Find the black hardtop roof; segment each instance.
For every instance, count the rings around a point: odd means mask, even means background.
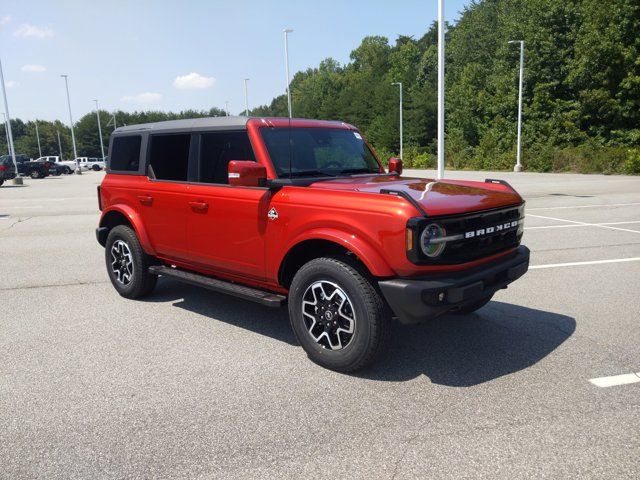
[[[246,129],[246,124],[250,117],[238,116],[223,116],[221,117],[211,117],[188,119],[173,120],[132,125],[119,127],[112,133],[117,134],[140,132],[165,132],[170,131],[174,132],[179,131],[207,130],[214,129],[226,130],[233,129]]]
[[[282,118],[235,116],[222,116],[220,117],[210,117],[187,119],[173,120],[140,124],[118,127],[113,133],[113,135],[138,133],[150,132],[148,133],[159,133],[197,131],[226,130],[245,130],[247,123],[251,118],[255,118],[266,121],[273,120],[282,120]],[[321,121],[327,124],[346,125],[341,121]],[[291,119],[295,121],[305,121],[305,119]]]

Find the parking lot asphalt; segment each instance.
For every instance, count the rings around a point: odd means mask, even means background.
[[[334,373],[311,363],[296,344],[284,309],[274,310],[161,278],[154,294],[142,302],[119,298],[107,279],[102,248],[95,242],[94,229],[98,220],[96,189],[104,174],[93,173],[25,181],[25,187],[6,185],[0,188],[0,478],[92,478],[638,478],[640,474],[640,382],[619,384],[617,376],[640,373],[640,177],[490,172],[446,172],[450,178],[505,178],[528,200],[524,242],[532,251],[531,270],[477,313],[464,317],[449,316],[411,327],[394,326],[390,349],[373,367],[353,375]],[[610,387],[598,387],[589,380],[613,376]],[[434,172],[408,171],[408,175],[427,176]]]

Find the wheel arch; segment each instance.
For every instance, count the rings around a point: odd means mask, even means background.
[[[111,207],[103,212],[100,220],[99,227],[104,229],[104,241],[106,244],[106,238],[110,230],[116,226],[121,225],[126,225],[132,228],[136,234],[144,251],[150,255],[155,255],[155,251],[152,246],[142,222],[137,212],[130,207],[123,205],[118,205]],[[104,247],[103,241],[98,242]]]
[[[299,268],[312,259],[330,255],[350,255],[363,265],[373,277],[389,277],[395,274],[381,255],[372,247],[357,237],[339,232],[322,230],[314,232],[292,243],[279,263],[278,274],[278,283],[287,289],[290,285],[293,277]]]

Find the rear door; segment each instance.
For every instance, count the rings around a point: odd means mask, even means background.
[[[196,156],[194,168],[195,182],[190,186],[187,221],[187,244],[192,256],[192,262],[201,267],[243,277],[261,280],[265,278],[265,232],[270,194],[267,188],[255,187],[232,186],[228,184],[228,163],[232,160],[256,160],[246,131],[242,131],[220,131],[200,134],[194,137],[194,144],[199,152]]]

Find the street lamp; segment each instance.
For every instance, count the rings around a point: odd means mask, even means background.
[[[250,79],[249,78],[245,78],[244,81],[244,89],[245,109],[245,116],[249,117],[248,97],[247,83]]]
[[[59,148],[60,159],[62,160],[63,158],[63,154],[61,144],[60,134],[58,130],[56,131],[58,140]]]
[[[34,121],[35,125],[36,133],[38,146],[39,152],[39,157],[42,157],[41,145],[40,140],[38,127],[38,123],[37,119]]]
[[[225,101],[226,113],[227,116],[230,116],[229,105],[229,101]]]
[[[3,124],[5,128],[6,142],[7,147],[8,151],[8,154],[11,155],[11,153],[9,145],[9,140],[8,129],[7,125],[6,114],[4,113],[2,113],[3,117]]]
[[[69,91],[68,84],[68,75],[60,75],[64,78],[65,82],[69,112],[70,124],[71,135],[72,139],[73,151],[77,166],[76,174],[80,175],[81,173],[80,167],[78,159],[75,139],[72,116]]]
[[[292,107],[290,87],[289,61],[288,52],[288,34],[293,32],[293,29],[289,28],[285,28],[283,31],[284,35],[285,53],[286,80],[287,89],[286,87],[288,106],[289,118],[292,118]]]
[[[5,108],[5,114],[6,125],[8,137],[8,142],[10,154],[12,158],[15,170],[16,175],[13,181],[14,184],[19,185],[23,184],[22,178],[18,177],[18,170],[16,161],[15,150],[13,142],[13,137],[11,128],[10,117],[3,72],[2,65],[0,60],[0,82],[2,85],[3,96]]]
[[[391,85],[399,85],[399,121],[400,129],[399,127],[400,141],[400,159],[403,159],[403,86],[401,82],[395,82]]]
[[[98,126],[100,142],[102,157],[103,162],[105,158],[103,140],[102,136],[100,119],[99,112],[98,100],[94,98],[94,101],[96,105],[96,113]]]
[[[514,172],[518,172],[522,171],[521,154],[521,138],[522,116],[523,90],[524,57],[524,40],[514,40],[507,42],[510,44],[520,43],[520,56],[519,79],[519,87],[518,110],[517,137],[517,155],[516,164],[514,167]]]
[[[437,94],[438,99],[437,110],[437,179],[442,179],[444,176],[444,168],[445,164],[444,151],[445,111],[445,91],[444,87],[445,75],[445,36],[444,9],[444,0],[438,0],[438,43],[437,56],[438,60],[437,75],[438,79]]]

